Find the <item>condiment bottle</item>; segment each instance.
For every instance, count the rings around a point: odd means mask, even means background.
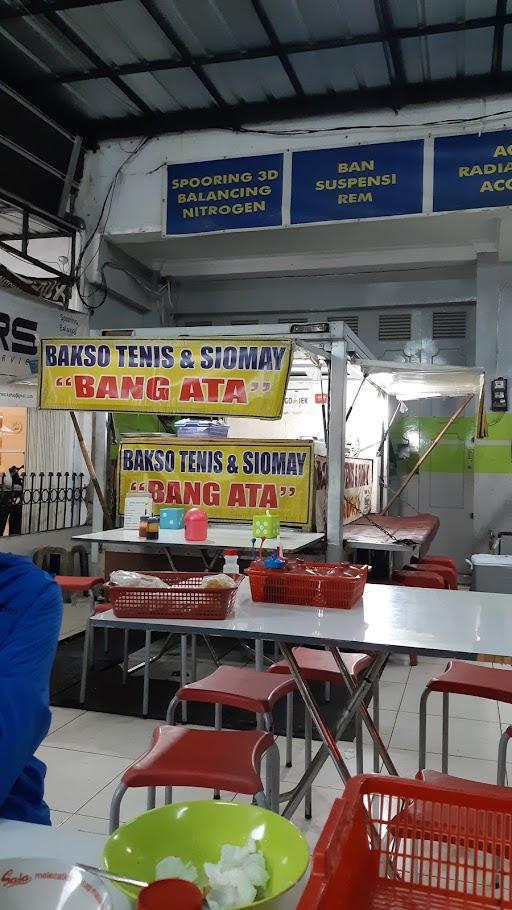
[[[158,517],[148,516],[147,524],[146,539],[149,540],[159,540],[159,521]]]
[[[146,514],[139,517],[139,538],[146,538],[147,534],[148,515]]]
[[[206,512],[199,508],[192,508],[185,513],[185,540],[192,541],[203,541],[207,539],[208,533],[208,517]]]

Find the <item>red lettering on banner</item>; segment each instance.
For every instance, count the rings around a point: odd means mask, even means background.
[[[204,402],[204,396],[200,380],[196,378],[195,379],[189,378],[191,379],[184,379],[182,383],[178,399],[181,402],[187,402],[191,401],[200,402]]]
[[[225,381],[223,378],[204,378],[202,381],[206,391],[206,400],[210,403],[217,403],[220,399],[221,389]]]
[[[218,483],[212,482],[206,482],[203,487],[203,503],[207,506],[220,506],[220,488]]]
[[[129,376],[122,377],[121,394],[121,399],[125,400],[130,399],[143,400],[144,396],[144,378],[140,376],[133,377]]]
[[[165,377],[160,377],[152,377],[148,379],[146,392],[147,398],[153,401],[168,401],[170,396],[169,380]]]
[[[119,399],[117,380],[116,376],[101,376],[98,383],[96,394],[96,399],[100,400],[103,399]]]
[[[157,480],[148,480],[148,491],[152,497],[155,503],[160,504],[165,502],[164,494],[164,482]]]
[[[223,399],[223,403],[247,404],[247,394],[244,380],[228,379],[226,383],[226,387]]]
[[[265,508],[278,508],[278,501],[276,489],[274,485],[270,484],[264,484],[263,487],[259,504],[260,507]]]
[[[75,394],[77,398],[94,398],[94,378],[90,375],[79,375],[74,375]]]

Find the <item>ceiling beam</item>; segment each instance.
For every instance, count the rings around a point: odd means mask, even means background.
[[[252,0],[252,7],[260,23],[266,34],[275,55],[279,60],[294,90],[295,94],[299,97],[303,97],[305,93],[300,81],[291,63],[287,54],[279,40],[272,24],[260,0]]]
[[[2,6],[0,10],[0,22],[19,19],[29,16],[43,14],[49,11],[62,11],[71,10],[88,7],[97,7],[102,6],[108,3],[114,3],[121,2],[121,0],[52,0],[51,8],[46,0],[30,0],[30,2],[20,6],[12,7]]]
[[[498,75],[502,73],[503,59],[503,48],[505,21],[505,17],[507,6],[507,0],[496,0],[496,22],[494,32],[491,73]]]
[[[64,21],[58,13],[48,11],[44,14],[44,18],[49,22],[72,44],[97,67],[103,65],[103,61],[101,58],[68,23]],[[120,78],[114,73],[108,77],[111,81],[140,111],[146,115],[150,115],[152,112],[148,105]],[[26,6],[31,6],[28,2]]]
[[[190,65],[181,59],[171,59],[167,57],[150,61],[138,61],[113,67],[104,64],[88,71],[72,70],[62,73],[43,74],[26,80],[18,80],[19,85],[63,84],[99,78],[109,78],[113,72],[118,76],[178,69],[184,69]],[[311,42],[281,42],[281,49],[286,56],[349,47],[357,47],[371,44],[382,43],[383,37],[380,32],[337,37]],[[461,22],[445,23],[407,28],[394,28],[389,31],[389,38],[399,40],[443,34],[456,33],[482,28],[496,27],[495,15]],[[263,59],[276,56],[276,49],[270,44],[264,46],[207,55],[190,56],[190,60],[195,66],[202,67],[214,63],[225,63]],[[512,13],[508,13],[502,18],[503,26],[512,23]]]
[[[400,39],[395,36],[393,22],[388,0],[374,0],[374,7],[383,41],[388,52],[387,56],[390,79],[391,83],[396,86],[399,91],[405,87],[407,81],[401,46]],[[398,97],[397,102],[401,101]]]
[[[232,108],[227,115],[221,110],[213,108],[181,112],[172,112],[149,117],[132,117],[98,123],[89,120],[90,134],[85,133],[90,142],[111,138],[135,137],[141,135],[148,136],[192,130],[213,129],[233,129],[234,120],[246,125],[298,118],[350,113],[366,110],[393,109],[396,101],[396,90],[392,85],[385,88],[345,92],[285,99],[241,105]],[[512,94],[512,72],[502,74],[501,79],[494,79],[490,76],[474,76],[458,79],[408,85],[403,92],[403,106],[490,95]],[[284,127],[283,136],[287,135]]]
[[[209,94],[217,106],[225,110],[230,110],[225,100],[219,92],[210,78],[203,71],[201,66],[194,59],[192,55],[171,24],[163,14],[160,9],[153,0],[140,0],[145,9],[169,41],[173,47],[179,54],[182,62],[186,67],[190,68],[200,82]]]

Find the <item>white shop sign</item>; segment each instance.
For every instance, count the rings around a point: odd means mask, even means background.
[[[22,407],[35,408],[37,404],[37,372],[39,341],[45,337],[70,337],[88,335],[89,323],[88,315],[69,310],[53,304],[40,301],[29,295],[13,289],[0,288],[0,407]]]

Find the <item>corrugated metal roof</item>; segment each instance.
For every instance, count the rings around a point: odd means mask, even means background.
[[[44,0],[0,0],[0,53],[4,81],[69,128],[91,138],[224,126],[331,112],[404,105],[413,102],[512,90],[512,0],[293,0]]]

